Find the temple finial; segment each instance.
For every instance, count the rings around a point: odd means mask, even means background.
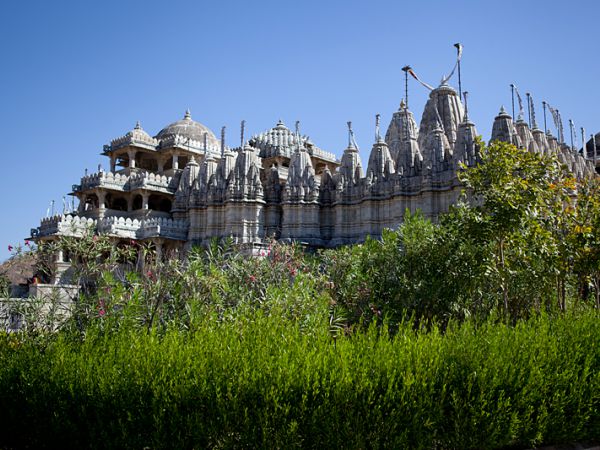
[[[141,129],[141,125],[139,119],[137,122],[136,120],[136,124],[134,128],[135,130],[139,130]]]
[[[466,122],[469,120],[468,117],[468,91],[464,91],[463,93],[465,110],[464,113],[464,122]]]
[[[191,120],[191,113],[189,107],[188,110],[187,108],[184,116],[184,120]]]
[[[375,132],[375,138],[378,143],[382,141],[380,133],[380,114],[376,114],[375,119],[376,117]]]

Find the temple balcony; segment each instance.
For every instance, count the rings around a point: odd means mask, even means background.
[[[73,185],[72,188],[73,192],[84,192],[96,188],[102,188],[120,191],[125,191],[129,177],[127,174],[100,171],[99,172],[82,177],[79,185]]]
[[[141,189],[168,194],[174,194],[178,186],[181,171],[169,171],[173,172],[170,176],[157,174],[143,170],[137,169],[128,169],[118,172],[106,172],[102,171],[82,177],[80,184],[71,186],[74,193],[81,193],[99,188],[103,189],[123,192],[127,192]]]
[[[141,189],[170,194],[174,194],[178,186],[178,176],[168,176],[146,172],[138,172],[130,176],[127,188],[130,191]]]
[[[121,238],[138,239],[145,239],[158,237],[175,240],[187,241],[187,235],[189,226],[188,221],[157,217],[142,219],[135,219],[119,217],[107,217],[100,220],[98,226],[98,232]]]
[[[95,229],[97,224],[97,220],[87,217],[82,217],[68,214],[66,215],[57,215],[42,219],[39,227],[31,230],[31,238],[39,238],[51,236],[70,236],[81,237],[91,230]]]

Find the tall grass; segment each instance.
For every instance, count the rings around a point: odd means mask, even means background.
[[[333,339],[326,325],[309,334],[288,320],[258,312],[234,322],[205,321],[188,333],[174,327],[160,333],[126,329],[106,333],[92,326],[84,337],[63,332],[50,339],[35,339],[22,335],[1,335],[0,344],[0,447],[204,448],[273,447],[286,448],[486,448],[519,447],[597,438],[600,434],[600,340],[597,310],[556,316],[541,316],[510,326],[499,323],[448,325],[443,335],[436,329],[425,333],[404,322],[392,336],[374,325],[365,332]]]

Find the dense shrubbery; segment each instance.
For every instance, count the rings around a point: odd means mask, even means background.
[[[597,438],[600,434],[600,338],[596,311],[581,314],[566,314],[556,318],[543,316],[511,326],[500,324],[449,326],[443,336],[435,326],[430,332],[415,331],[411,324],[400,325],[393,337],[383,336],[377,327],[334,341],[324,327],[308,335],[285,319],[259,314],[234,322],[205,322],[193,332],[182,333],[178,328],[169,328],[159,336],[156,332],[142,333],[129,329],[106,335],[93,328],[83,341],[62,333],[41,345],[17,335],[3,335],[0,340],[0,438],[3,446],[133,448],[229,448],[234,447],[267,448],[497,448],[509,445],[519,447]]]
[[[250,258],[224,244],[192,252],[184,262],[176,258],[158,263],[149,249],[134,242],[116,248],[106,236],[62,240],[38,249],[42,262],[60,246],[77,263],[74,276],[83,286],[72,315],[56,332],[30,308],[27,312],[25,332],[0,337],[0,427],[14,433],[0,433],[0,445],[14,446],[135,447],[300,447],[493,448],[596,438],[600,433],[600,333],[597,326],[600,291],[600,191],[595,180],[578,185],[578,200],[574,201],[575,184],[555,159],[522,151],[505,144],[495,144],[482,152],[483,164],[460,174],[472,197],[458,205],[437,224],[410,213],[401,226],[363,244],[306,255],[299,247],[273,243],[259,258]]]

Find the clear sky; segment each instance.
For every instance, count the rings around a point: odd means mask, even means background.
[[[364,166],[374,137],[374,114],[381,113],[384,132],[404,93],[402,66],[410,64],[422,79],[435,86],[451,69],[456,55],[453,43],[463,43],[462,88],[470,93],[469,112],[483,138],[488,139],[493,119],[502,104],[510,111],[510,82],[534,96],[540,125],[542,99],[561,110],[567,135],[569,117],[589,131],[600,132],[600,2],[590,1],[372,1],[160,1],[12,1],[0,5],[0,128],[2,159],[0,183],[3,201],[0,228],[0,261],[8,257],[7,245],[21,242],[44,215],[52,198],[60,211],[63,197],[88,169],[94,172],[100,162],[108,168],[101,146],[132,129],[137,119],[151,135],[182,116],[189,107],[193,118],[211,128],[218,136],[221,125],[227,125],[229,144],[239,144],[239,123],[244,118],[251,135],[273,127],[280,117],[291,128],[296,120],[318,146],[340,156],[347,143],[346,122],[352,119]],[[409,106],[419,121],[428,92],[411,79]]]

